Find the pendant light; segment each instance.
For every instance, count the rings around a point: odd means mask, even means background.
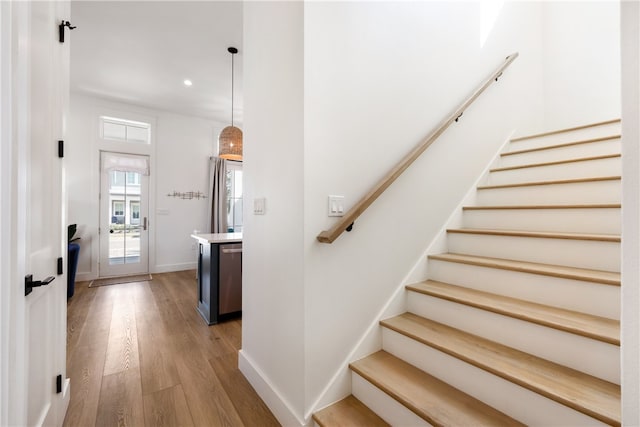
[[[234,55],[238,53],[238,50],[234,47],[229,47],[228,50],[232,57],[231,90],[231,99],[232,103],[231,116],[231,125],[224,128],[221,132],[218,138],[219,153],[219,157],[225,159],[242,161],[243,147],[243,135],[241,130],[233,125],[234,89]]]

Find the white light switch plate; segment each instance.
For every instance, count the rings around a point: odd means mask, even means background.
[[[264,198],[255,198],[254,201],[253,205],[254,205],[253,211],[254,215],[265,215],[266,205],[266,199]]]
[[[344,203],[344,196],[329,195],[328,198],[328,216],[333,217],[340,217],[344,216],[344,210],[345,212]]]

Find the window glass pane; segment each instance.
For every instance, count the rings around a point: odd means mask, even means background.
[[[242,198],[242,172],[241,170],[238,170],[234,171],[234,188],[233,197],[236,198]]]
[[[138,142],[147,143],[149,140],[149,129],[147,128],[132,126],[127,126],[127,133],[126,140],[132,142]]]
[[[134,143],[141,143],[150,144],[150,124],[111,117],[101,116],[102,135],[104,139],[124,141]]]
[[[113,201],[113,215],[116,216],[123,216],[124,214],[124,202],[122,201]]]
[[[124,186],[124,179],[125,177],[123,172],[116,171],[112,171],[110,174],[111,178],[111,187],[120,187]]]
[[[140,185],[140,174],[135,172],[127,172],[126,175],[127,184],[130,185]]]
[[[103,124],[103,137],[106,139],[111,139],[126,140],[126,127],[122,124],[118,124],[105,121]]]
[[[242,231],[243,217],[243,198],[239,198],[234,200],[234,215],[233,220],[234,228],[234,232],[238,232]]]
[[[233,164],[227,172],[226,178],[227,200],[227,212],[228,232],[241,232],[243,223],[243,199],[242,170],[237,166]]]

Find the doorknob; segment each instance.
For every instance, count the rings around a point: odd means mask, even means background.
[[[143,220],[143,230],[146,231],[147,229],[147,217],[144,217]]]
[[[54,276],[50,276],[41,281],[33,281],[33,275],[29,275],[25,276],[25,296],[29,295],[32,291],[34,287],[44,286],[50,284],[55,278]]]

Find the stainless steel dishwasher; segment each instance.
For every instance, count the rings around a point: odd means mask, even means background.
[[[219,248],[219,286],[218,293],[219,299],[218,312],[220,315],[242,311],[242,243],[234,243],[232,244],[221,244]]]

